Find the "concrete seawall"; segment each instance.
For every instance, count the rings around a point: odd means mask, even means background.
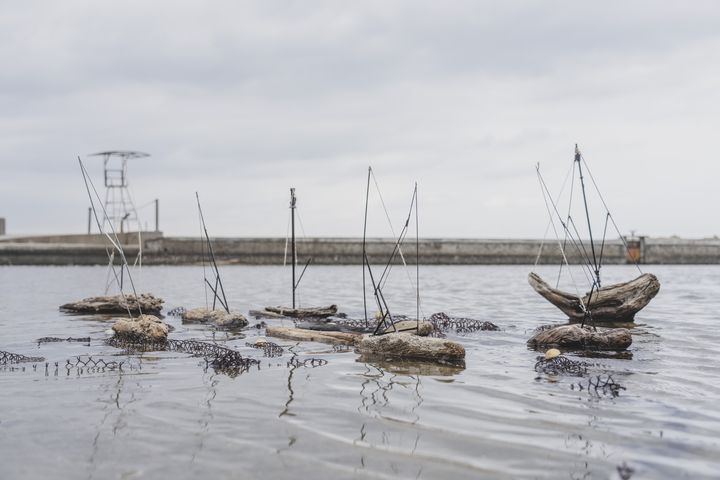
[[[559,264],[563,258],[556,241],[526,240],[439,239],[420,239],[418,258],[421,264],[454,264],[461,265],[484,264],[535,264],[541,245],[544,245],[538,263]],[[66,235],[58,236],[0,238],[0,265],[107,265],[106,239],[99,235]],[[630,255],[626,250],[622,241],[618,239],[595,245],[597,256],[602,252],[604,264],[621,264],[632,263],[631,256],[645,264],[720,264],[720,239],[689,240],[676,238],[640,238],[630,242]],[[213,247],[218,262],[229,264],[282,265],[286,252],[286,240],[279,238],[214,238]],[[142,235],[143,263],[147,265],[171,265],[194,264],[202,262],[202,244],[198,238],[167,237],[155,232]],[[357,238],[316,238],[298,240],[298,262],[303,263],[311,256],[314,264],[339,265],[362,264],[362,241]],[[384,263],[393,251],[394,243],[391,239],[369,239],[367,245],[368,255],[372,263]],[[136,234],[125,234],[121,237],[128,260],[132,263],[140,248]],[[407,243],[402,250],[407,263],[414,264],[416,259],[415,243]],[[572,264],[581,258],[580,247],[568,245],[565,251]],[[402,262],[398,255],[396,262]],[[584,248],[589,252],[589,244]]]

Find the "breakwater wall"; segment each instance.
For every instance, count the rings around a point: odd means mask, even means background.
[[[534,264],[543,245],[538,262],[544,264],[559,264],[562,260],[562,253],[556,241],[509,239],[420,239],[418,252],[413,242],[406,243],[401,250],[407,264],[414,264],[417,258],[421,264],[471,265],[476,264]],[[106,250],[110,243],[101,235],[64,235],[56,236],[0,238],[0,265],[102,265],[108,262]],[[636,261],[643,264],[720,264],[720,238],[695,240],[672,238],[641,238],[628,240],[629,253],[620,239],[595,244],[596,255],[602,254],[604,264],[624,264]],[[154,232],[142,235],[140,243],[136,234],[124,234],[120,236],[130,264],[142,249],[143,265],[172,265],[195,264],[202,262],[204,247],[199,238],[179,237],[166,237]],[[213,248],[217,261],[224,264],[281,265],[290,251],[284,238],[213,238]],[[362,240],[357,238],[312,238],[297,240],[298,262],[302,264],[312,257],[314,264],[337,265],[358,265],[362,263]],[[385,263],[393,252],[394,241],[374,238],[367,241],[367,253],[371,263]],[[590,244],[580,246],[566,245],[565,251],[570,263],[578,262],[584,253],[591,255]],[[400,255],[396,255],[395,262],[401,263]]]

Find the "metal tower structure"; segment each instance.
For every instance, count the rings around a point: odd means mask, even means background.
[[[128,159],[147,158],[149,154],[137,151],[127,151],[117,150],[94,153],[89,156],[99,156],[103,158],[104,166],[104,182],[106,189],[104,207],[107,214],[103,221],[103,230],[108,222],[116,232],[142,231],[142,228],[134,202],[128,188],[127,163]]]

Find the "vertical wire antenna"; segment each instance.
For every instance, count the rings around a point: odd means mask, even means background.
[[[295,309],[296,307],[296,298],[295,293],[296,289],[295,272],[297,257],[296,251],[295,234],[295,207],[296,201],[294,188],[290,188],[290,192],[291,198],[290,202],[291,218],[291,236],[292,278],[292,308]]]
[[[199,199],[198,201],[198,223],[200,231],[200,236],[201,260],[203,271],[203,283],[205,296],[206,310],[209,310],[208,290],[206,269],[205,254],[205,240],[203,236],[202,220],[199,205]],[[196,190],[196,199],[199,193]]]
[[[362,244],[363,266],[362,276],[363,284],[363,299],[365,323],[365,328],[369,327],[367,309],[366,288],[366,278],[365,274],[366,266],[368,263],[367,259],[366,246],[367,218],[368,220],[368,208],[370,184],[370,180],[372,169],[369,165],[368,172],[366,192],[365,211],[364,217],[363,238]]]
[[[420,299],[419,266],[419,220],[418,205],[419,201],[418,198],[417,185],[416,181],[414,194],[415,196],[415,213],[416,235],[416,311],[417,329],[419,332],[420,314]]]
[[[594,271],[598,287],[600,287],[600,280],[599,271],[595,249],[590,218],[584,182],[584,178],[582,173],[581,160],[581,155],[576,143],[575,148],[575,161],[577,162],[578,166],[579,177],[581,182],[582,193],[584,204],[590,239],[590,243],[593,259]]]

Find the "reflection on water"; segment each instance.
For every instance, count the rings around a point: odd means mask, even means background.
[[[56,306],[77,297],[95,294],[105,268],[0,268],[0,350],[46,360],[0,367],[3,407],[0,411],[0,478],[48,479],[103,478],[339,478],[616,478],[629,472],[635,478],[713,478],[720,469],[720,361],[716,356],[720,335],[713,328],[719,308],[720,267],[652,267],[664,288],[633,324],[633,344],[628,352],[564,352],[569,358],[589,364],[587,374],[576,376],[534,371],[538,354],[525,344],[538,325],[566,323],[557,310],[526,285],[527,267],[428,267],[423,269],[423,311],[493,322],[500,331],[448,332],[448,337],[465,345],[466,368],[358,356],[351,349],[278,340],[277,358],[252,347],[263,328],[229,332],[166,317],[174,329],[170,338],[214,342],[260,362],[237,376],[210,367],[192,351],[161,351],[131,354],[103,343],[111,318],[61,315]],[[227,266],[223,273],[231,309],[243,311],[261,308],[286,294],[286,272],[278,267]],[[307,273],[300,298],[302,305],[319,304],[330,294],[351,318],[362,318],[361,270],[351,267],[318,267]],[[152,267],[142,270],[143,289],[164,297],[167,305],[192,306],[204,302],[204,292],[196,288],[196,267]],[[413,313],[414,298],[402,275],[390,278],[386,291],[394,312]],[[624,280],[632,269],[607,266],[607,282]],[[623,388],[605,393],[601,384],[610,378]],[[40,338],[91,339],[87,342],[59,341],[37,342]]]

